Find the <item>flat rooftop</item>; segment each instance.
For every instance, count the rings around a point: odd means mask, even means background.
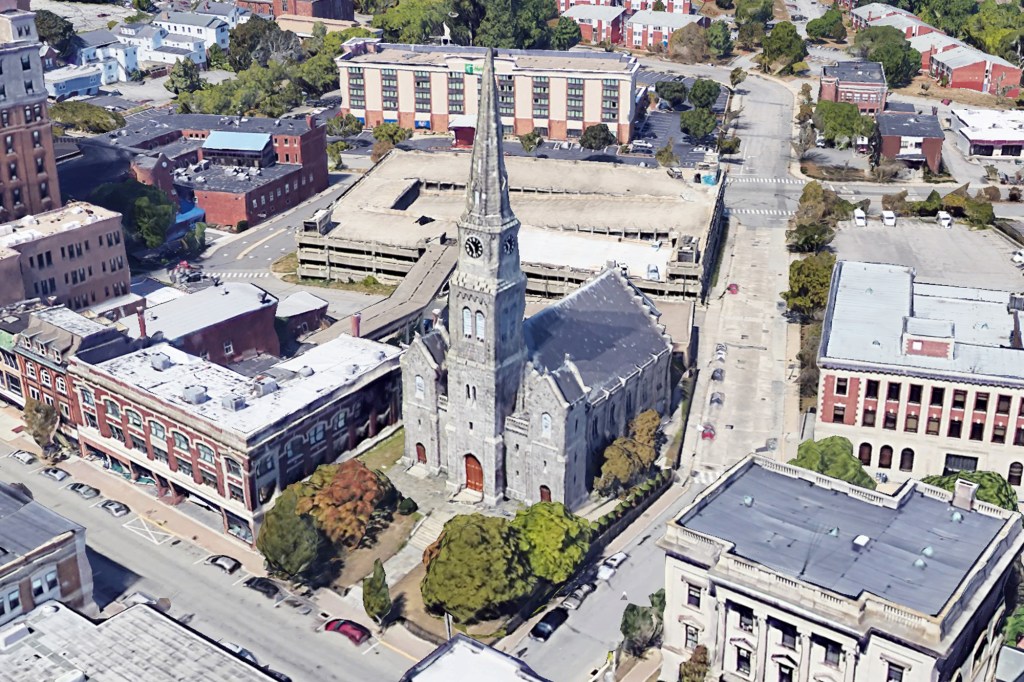
[[[107,135],[119,146],[149,148],[153,141],[176,131],[189,130],[218,130],[259,133],[270,133],[276,135],[300,135],[309,131],[310,127],[305,119],[280,119],[257,117],[224,116],[213,114],[183,114],[173,113],[166,109],[154,109],[129,118],[126,127]]]
[[[106,375],[171,404],[201,420],[245,439],[256,434],[262,429],[295,414],[304,412],[312,403],[333,392],[355,384],[381,366],[392,365],[397,369],[400,350],[394,346],[344,335],[314,347],[302,354],[264,369],[276,388],[260,394],[257,380],[235,371],[206,361],[163,343],[94,365],[91,370],[98,375]],[[185,399],[186,388],[202,388],[206,399],[198,404]],[[229,401],[236,397],[244,398],[244,406],[234,410]]]
[[[881,85],[886,83],[882,64],[877,62],[859,61],[840,61],[833,65],[823,66],[823,77],[833,77],[842,82]]]
[[[32,317],[70,334],[84,338],[97,334],[103,333],[109,330],[107,326],[84,316],[62,305],[33,312]]]
[[[202,143],[202,149],[246,151],[261,151],[272,141],[269,133],[255,133],[231,131],[213,130]]]
[[[495,73],[506,73],[512,70],[521,71],[566,71],[570,75],[582,72],[600,72],[630,75],[638,69],[636,57],[615,53],[572,51],[499,49],[495,56]],[[482,73],[484,54],[488,48],[450,45],[446,46],[379,43],[376,52],[343,58],[341,63],[365,64],[434,66],[463,71],[461,64],[480,62],[478,67]]]
[[[523,661],[462,634],[458,632],[452,639],[441,645],[425,658],[407,671],[399,682],[509,682],[551,682],[536,673]]]
[[[237,657],[210,640],[147,605],[139,604],[97,623],[55,601],[50,601],[36,608],[25,617],[24,624],[11,624],[0,630],[12,644],[0,649],[0,682],[55,681],[67,679],[79,671],[91,682],[121,682],[128,680],[151,682],[177,682],[181,680],[201,680],[205,682],[269,682],[273,679],[261,670]],[[16,639],[15,630],[24,633]]]
[[[891,136],[933,138],[944,139],[944,133],[937,116],[895,111],[878,113],[875,118],[879,133],[883,136]]]
[[[976,382],[986,376],[990,381],[1024,381],[1024,350],[1009,347],[1015,324],[1010,302],[1020,300],[1011,292],[917,282],[913,268],[897,265],[840,261],[834,270],[823,332],[819,362],[849,362],[884,367],[896,367],[943,374],[970,375]],[[940,341],[950,340],[953,345],[952,358],[904,353],[904,330],[918,337],[934,337]]]
[[[1002,111],[978,109],[953,109],[952,114],[959,122],[958,131],[970,140],[982,142],[995,140],[1024,142],[1024,111],[1018,111],[1012,110]]]
[[[10,248],[54,234],[74,230],[99,221],[114,218],[120,218],[120,214],[98,206],[84,202],[72,202],[61,208],[27,217],[0,225],[0,248]]]
[[[261,168],[249,167],[240,167],[212,164],[206,169],[194,171],[186,168],[176,170],[173,176],[174,184],[194,189],[241,194],[256,190],[263,186],[300,172],[301,166],[297,164],[276,163]]]
[[[799,477],[799,468],[789,475],[782,469],[770,470],[753,460],[712,488],[677,519],[677,525],[732,544],[730,553],[761,565],[780,574],[853,599],[865,592],[930,616],[939,614],[1007,523],[1021,522],[978,511],[957,510],[960,521],[955,520],[949,501],[926,495],[911,481],[894,497],[879,495],[877,503]],[[867,536],[867,545],[860,549],[852,542],[859,536]]]
[[[145,309],[146,333],[151,339],[161,334],[163,339],[173,341],[216,325],[267,307],[277,306],[278,299],[254,284],[242,282],[226,282],[218,286],[213,286],[154,305]],[[142,336],[137,315],[129,315],[119,321],[129,336],[136,339]]]
[[[10,563],[15,562],[65,533],[73,533],[84,532],[84,528],[58,514],[5,483],[0,482],[0,569]]]

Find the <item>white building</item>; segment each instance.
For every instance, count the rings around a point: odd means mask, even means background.
[[[227,23],[229,29],[234,29],[239,25],[245,23],[253,16],[250,10],[242,8],[232,3],[224,2],[217,2],[210,0],[202,0],[191,13],[205,17],[217,18]]]
[[[227,50],[229,43],[229,24],[219,17],[190,12],[162,12],[151,23],[166,30],[169,34],[202,40],[204,48],[208,50],[215,45],[219,46],[222,50]]]
[[[1024,544],[1020,515],[974,499],[977,486],[961,480],[955,494],[910,480],[891,497],[809,471],[760,458],[746,458],[730,469],[670,523],[660,545],[666,552],[663,679],[676,679],[678,668],[699,644],[708,648],[714,678],[734,682],[979,682],[992,680],[1002,639],[1001,622],[1005,612],[1005,589]]]
[[[132,24],[117,26],[117,37],[123,44],[137,47],[137,58],[139,63],[173,64],[179,60],[189,59],[203,68],[206,64],[206,50],[202,38],[170,33],[165,28],[148,24]]]
[[[101,80],[103,85],[121,81],[128,81],[131,75],[138,70],[138,47],[121,42],[117,35],[108,30],[97,30],[78,34],[73,41],[73,50],[72,63],[82,66],[97,65],[102,69]]]
[[[473,639],[461,633],[456,633],[449,641],[441,645],[430,654],[408,670],[398,682],[454,682],[462,680],[480,680],[488,682],[551,682],[538,674],[522,661],[508,654]]]
[[[70,98],[97,95],[102,81],[102,69],[96,65],[79,66],[69,65],[52,70],[44,73],[44,82],[47,93],[50,98],[60,101]]]
[[[950,120],[958,148],[966,155],[972,156],[1011,157],[1021,157],[1024,146],[1024,112],[1011,110],[1003,111],[972,109],[952,109]]]

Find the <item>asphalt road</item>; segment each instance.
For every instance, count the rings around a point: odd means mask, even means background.
[[[58,483],[36,473],[42,465],[27,466],[7,456],[12,448],[0,442],[0,479],[26,484],[36,500],[86,528],[89,559],[93,571],[96,600],[101,609],[122,596],[140,591],[154,598],[169,598],[171,615],[215,640],[233,642],[252,651],[262,664],[289,675],[297,682],[309,680],[397,680],[411,663],[386,647],[365,645],[357,649],[344,638],[317,629],[323,622],[315,609],[305,616],[284,605],[275,606],[273,602],[240,584],[248,576],[244,570],[230,576],[202,563],[208,553],[195,545],[162,532],[133,513],[116,519],[97,507],[104,499],[84,500],[64,488],[72,479]]]

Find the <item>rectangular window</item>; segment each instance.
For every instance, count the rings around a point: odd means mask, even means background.
[[[1005,424],[995,424],[993,428],[992,438],[991,439],[993,443],[1005,443],[1006,438],[1006,434],[1007,428]]]
[[[979,412],[987,412],[989,400],[989,393],[977,393],[975,398],[974,411]]]
[[[792,650],[796,650],[796,642],[797,636],[796,629],[789,625],[780,624],[781,637],[780,642],[782,647]]]
[[[1007,415],[1010,413],[1011,397],[1006,395],[999,395],[997,399],[996,413],[1002,415]]]
[[[886,682],[902,682],[904,677],[904,667],[888,662]]]
[[[952,409],[956,409],[961,410],[965,408],[966,402],[966,391],[962,390],[954,390],[953,395]]]
[[[865,392],[865,398],[876,399],[878,398],[880,383],[876,380],[868,380]]]
[[[895,412],[887,411],[884,417],[883,428],[890,430],[895,430],[897,423],[897,416]]]
[[[130,434],[130,439],[132,447],[137,450],[144,453],[147,452],[147,445],[145,440],[134,434]]]
[[[862,421],[862,425],[866,427],[874,427],[876,424],[876,411],[872,409],[865,409],[863,414]]]
[[[54,570],[47,573],[44,577],[45,586],[47,591],[51,592],[57,589],[59,585],[57,571]]]
[[[911,384],[909,390],[908,402],[914,404],[920,404],[922,399],[923,389],[923,385]]]
[[[191,462],[180,457],[176,457],[176,461],[177,471],[181,474],[190,478],[193,478],[193,470]]]
[[[824,663],[831,667],[838,667],[840,662],[840,646],[833,642],[827,641],[822,644],[825,648]]]
[[[984,423],[972,422],[970,429],[969,438],[970,440],[979,441],[983,440],[984,434]]]
[[[926,430],[926,435],[938,435],[940,428],[940,418],[936,416],[930,416],[927,421]]]
[[[739,616],[739,628],[745,632],[752,633],[754,629],[754,619],[753,612],[749,609],[741,607],[737,607],[737,611]]]
[[[223,345],[223,350],[225,355],[233,355],[233,345],[231,341],[225,341]]]
[[[215,488],[217,488],[217,479],[216,475],[201,469],[200,471],[202,482],[205,485]]]
[[[953,438],[960,438],[962,435],[962,421],[960,420],[952,419],[949,424],[947,432],[947,436]]]
[[[685,645],[688,650],[694,650],[698,645],[699,641],[697,628],[686,624],[685,629]]]
[[[111,437],[117,440],[122,443],[125,443],[125,438],[123,430],[119,427],[111,424],[109,428],[111,432]]]
[[[34,600],[38,600],[45,592],[42,578],[34,578],[31,583],[32,587],[32,592]]]
[[[215,461],[214,452],[211,448],[204,444],[198,443],[196,447],[199,459],[204,462],[212,464]]]
[[[900,398],[901,384],[897,383],[888,383],[887,388],[887,400],[898,401]]]
[[[833,407],[832,422],[835,423],[844,423],[845,417],[845,406],[841,405],[837,405]]]
[[[837,378],[835,391],[836,395],[846,396],[848,392],[848,378]]]
[[[174,443],[174,447],[178,450],[185,452],[188,452],[190,448],[190,443],[188,437],[179,432],[175,431],[172,434]]]
[[[905,421],[905,431],[907,432],[916,433],[918,429],[919,425],[919,419],[918,415],[912,414],[907,414]]]
[[[736,664],[736,668],[738,672],[744,675],[749,675],[751,668],[751,653],[749,650],[739,647],[736,648],[737,655]]]
[[[688,585],[687,598],[687,604],[692,607],[700,608],[701,604],[701,587],[693,585]]]
[[[159,422],[150,420],[149,424],[150,434],[153,439],[158,439],[162,441],[166,440],[166,432],[164,426]]]
[[[944,401],[944,397],[945,389],[938,387],[932,387],[931,392],[930,405],[935,406],[942,406]]]
[[[232,484],[228,485],[229,494],[230,498],[237,501],[244,503],[244,496],[242,488]]]
[[[779,682],[794,682],[794,668],[781,664],[779,664]]]

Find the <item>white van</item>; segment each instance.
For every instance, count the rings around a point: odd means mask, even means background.
[[[858,208],[854,210],[854,214],[853,214],[855,225],[858,227],[866,227],[867,223],[866,215],[863,210]]]
[[[892,211],[886,210],[882,212],[882,220],[884,226],[896,226],[896,214]]]
[[[936,222],[941,226],[946,229],[951,229],[953,223],[951,215],[947,212],[943,211],[939,211],[936,216]]]
[[[631,143],[633,149],[637,149],[652,150],[654,146],[649,143],[644,141],[635,141]]]

